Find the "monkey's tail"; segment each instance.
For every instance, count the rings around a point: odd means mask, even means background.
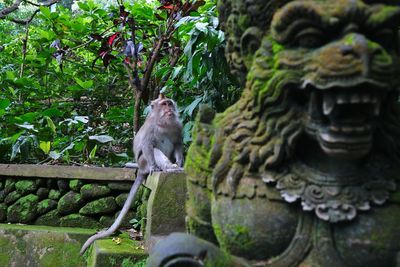
[[[140,170],[131,188],[128,196],[126,200],[120,213],[112,225],[105,231],[98,232],[98,233],[92,236],[85,242],[80,251],[80,254],[83,255],[83,254],[86,250],[95,240],[109,236],[115,232],[119,227],[123,219],[129,210],[132,202],[134,198],[139,187],[144,179],[147,175],[142,173],[141,174]]]

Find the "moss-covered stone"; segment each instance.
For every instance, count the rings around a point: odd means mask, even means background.
[[[5,204],[1,203],[0,204],[0,222],[4,222],[6,220],[7,216],[7,206]]]
[[[99,220],[100,224],[104,227],[108,227],[112,225],[112,224],[115,220],[115,217],[113,216],[101,216]]]
[[[112,190],[125,191],[129,191],[132,186],[132,182],[110,182],[109,184],[108,182],[108,187]]]
[[[16,191],[22,195],[26,195],[27,194],[36,192],[37,188],[38,189],[37,185],[34,180],[21,180],[15,183],[15,187]]]
[[[88,203],[78,211],[82,215],[102,215],[114,213],[118,208],[118,206],[116,202],[114,197],[108,197],[100,199]]]
[[[82,180],[76,179],[69,181],[69,186],[71,189],[72,190],[76,192],[80,192],[80,190],[83,185],[84,184]]]
[[[50,190],[49,189],[44,187],[40,187],[37,191],[36,194],[41,200],[46,198],[49,196],[49,192]]]
[[[53,200],[49,199],[44,199],[38,203],[37,210],[37,214],[40,215],[44,214],[56,208],[57,208],[57,202]]]
[[[111,190],[106,186],[105,185],[101,185],[95,183],[91,184],[87,184],[81,187],[80,192],[83,198],[88,200],[106,196],[110,194]]]
[[[10,193],[10,192],[15,190],[15,185],[16,181],[13,179],[7,178],[9,179],[6,179],[4,190],[5,190],[6,194]]]
[[[5,191],[6,190],[0,190],[0,202],[3,202],[5,198],[7,195]]]
[[[140,242],[129,239],[126,235],[119,235],[121,242],[118,244],[110,239],[103,239],[95,241],[93,249],[89,258],[88,267],[98,267],[121,266],[127,267],[132,266],[139,267],[146,260],[147,255],[143,249]]]
[[[22,195],[16,191],[13,191],[8,194],[7,195],[4,200],[4,204],[5,203],[8,205],[10,205],[19,199]]]
[[[0,180],[0,189],[3,189],[4,187],[4,182]],[[1,179],[1,178],[0,177],[0,179]]]
[[[62,215],[70,214],[75,212],[79,210],[84,202],[80,194],[77,193],[73,191],[71,191],[66,194],[59,200],[57,208],[59,213]]]
[[[7,214],[7,222],[22,223],[28,223],[32,221],[36,216],[36,210],[38,202],[38,198],[36,195],[30,194],[26,196],[19,199],[12,205],[8,207]]]
[[[128,196],[128,193],[123,193],[119,195],[115,198],[116,200],[116,202],[120,208],[122,208],[124,204],[125,203]],[[139,196],[135,196],[135,199],[132,203],[130,208],[132,209],[133,208],[135,204],[135,202],[136,198],[137,200]],[[139,189],[138,192],[139,194]]]
[[[56,200],[60,199],[61,195],[61,192],[57,190],[53,189],[50,189],[48,197],[51,199]]]
[[[99,222],[92,218],[87,216],[83,216],[79,214],[72,214],[65,216],[60,219],[60,226],[65,227],[78,227],[91,228],[95,228],[97,229],[102,227],[102,226]]]
[[[65,192],[69,191],[69,181],[64,179],[59,179],[61,180],[57,180],[57,186],[59,190],[61,193],[65,193]]]
[[[132,223],[129,222],[136,217],[136,213],[132,211],[128,211],[124,218],[123,219],[121,223],[121,227],[126,227],[124,228],[132,227]],[[115,215],[115,219],[117,218],[120,213],[120,211],[118,211]]]
[[[40,225],[55,226],[59,226],[61,217],[57,210],[56,209],[40,216],[35,220],[34,224]]]

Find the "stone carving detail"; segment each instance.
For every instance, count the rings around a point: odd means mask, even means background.
[[[276,187],[280,192],[285,201],[291,203],[300,199],[304,211],[314,211],[319,218],[333,223],[346,220],[351,220],[355,218],[358,210],[363,211],[369,210],[372,204],[381,205],[386,202],[389,197],[389,193],[395,191],[396,185],[394,179],[387,180],[376,177],[372,177],[367,173],[358,174],[363,177],[341,177],[330,182],[327,182],[328,179],[323,179],[323,174],[312,172],[309,169],[305,178],[300,174],[306,171],[304,166],[295,166],[285,174],[281,175],[277,175],[276,180],[264,179],[266,183],[276,182]],[[351,184],[340,184],[340,180],[345,181],[354,181]],[[357,183],[353,183],[356,179]],[[325,183],[320,182],[325,180]]]
[[[241,78],[244,90],[240,100],[223,113],[214,116],[206,109],[201,110],[194,131],[194,141],[189,150],[185,167],[188,177],[187,221],[190,233],[214,243],[226,251],[248,261],[245,265],[239,262],[213,265],[213,258],[203,260],[213,266],[399,266],[400,233],[400,106],[398,102],[400,85],[400,47],[399,43],[400,7],[398,1],[390,0],[373,1],[367,0],[304,0],[300,1],[280,0],[219,0],[221,25],[226,35],[226,56],[234,74]],[[216,248],[209,246],[210,256]]]

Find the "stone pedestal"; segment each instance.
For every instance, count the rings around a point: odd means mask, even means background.
[[[185,232],[185,218],[186,180],[186,176],[184,172],[165,173],[157,172],[147,178],[146,186],[152,190],[148,201],[147,210],[147,217],[145,233],[145,241],[147,249],[149,250],[161,239],[173,232]]]

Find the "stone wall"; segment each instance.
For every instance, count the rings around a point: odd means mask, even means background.
[[[73,167],[27,165],[0,165],[0,223],[15,223],[71,227],[102,228],[110,226],[120,211],[126,199],[135,176],[136,169],[113,168]],[[145,187],[141,187],[138,192],[129,212],[123,224],[129,226],[129,221],[134,218],[139,220],[145,216],[145,203],[150,192]]]

